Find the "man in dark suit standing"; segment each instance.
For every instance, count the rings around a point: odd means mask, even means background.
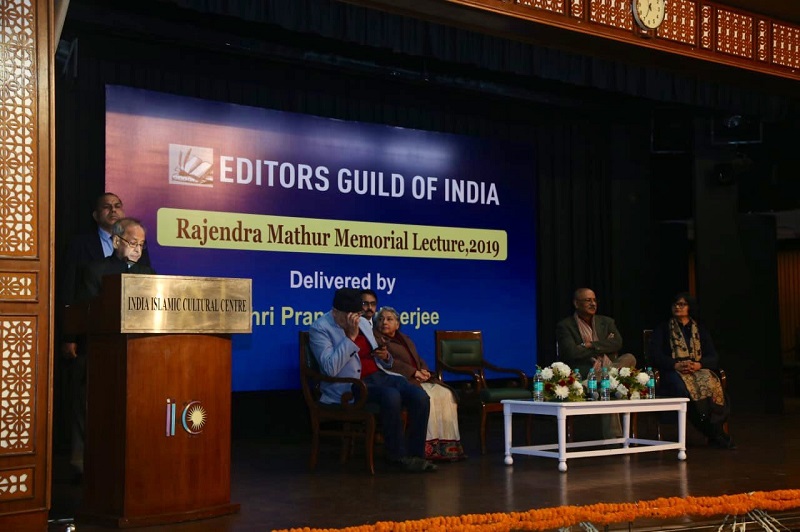
[[[92,215],[97,226],[95,230],[85,234],[75,235],[66,250],[63,262],[59,267],[58,293],[60,302],[59,323],[63,322],[63,309],[76,302],[76,291],[82,276],[83,269],[91,262],[110,256],[114,251],[112,229],[115,223],[125,217],[122,200],[115,194],[107,192],[98,197]],[[79,337],[61,334],[59,349],[66,363],[65,399],[69,407],[66,417],[68,417],[72,452],[70,462],[79,478],[83,474],[83,444],[85,409],[85,383],[86,367],[85,346]],[[145,250],[139,262],[149,267],[149,256]]]
[[[373,328],[377,326],[376,319],[377,306],[378,302],[376,292],[370,289],[364,289],[360,291],[363,314],[362,317],[366,319]]]
[[[613,318],[597,314],[597,299],[595,294],[590,288],[579,288],[574,292],[573,303],[575,311],[572,315],[559,321],[556,327],[557,346],[560,360],[571,367],[579,369],[585,377],[592,367],[598,372],[602,366],[626,367],[635,368],[637,359],[631,354],[619,354],[624,343]],[[618,415],[602,416],[603,437],[608,438],[616,438],[623,435]]]
[[[81,280],[76,291],[76,301],[81,302],[88,301],[99,294],[102,286],[102,280],[104,276],[124,273],[141,274],[156,274],[155,270],[148,265],[141,264],[140,261],[146,248],[146,232],[140,221],[134,218],[122,218],[113,225],[112,232],[112,240],[114,252],[110,256],[90,262],[84,269]]]
[[[96,224],[96,230],[88,233],[76,235],[70,242],[64,257],[63,264],[60,268],[61,275],[59,281],[59,296],[63,305],[69,305],[75,302],[75,291],[81,278],[83,268],[90,262],[110,256],[113,252],[112,231],[113,225],[125,216],[122,200],[114,193],[106,192],[97,198],[92,217]],[[68,358],[75,358],[77,354],[75,342],[63,342],[61,348],[62,354]],[[149,254],[145,250],[139,262],[145,265],[150,266]]]

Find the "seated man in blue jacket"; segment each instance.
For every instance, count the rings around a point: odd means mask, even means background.
[[[312,351],[323,373],[338,377],[360,378],[366,385],[368,392],[368,401],[379,406],[388,461],[412,472],[435,471],[437,466],[424,458],[426,433],[430,406],[429,398],[423,389],[408,382],[406,378],[391,371],[393,360],[386,347],[378,344],[367,320],[362,317],[362,293],[356,289],[344,288],[336,291],[333,301],[333,308],[314,322],[310,328],[310,343]],[[339,404],[343,393],[352,391],[347,383],[322,383],[322,403]],[[408,439],[403,430],[402,411],[404,406],[408,412]]]

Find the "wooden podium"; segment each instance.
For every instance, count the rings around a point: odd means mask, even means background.
[[[122,528],[196,520],[238,512],[239,505],[230,502],[231,333],[250,333],[251,280],[124,274],[104,278],[102,291],[84,310],[74,309],[72,321],[88,335],[87,386],[87,410],[83,504],[77,516],[78,521]]]

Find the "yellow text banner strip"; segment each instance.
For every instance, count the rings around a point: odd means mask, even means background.
[[[507,259],[507,232],[500,230],[397,224],[290,217],[207,211],[161,208],[157,217],[157,240],[161,246],[332,254],[388,256],[442,259],[492,260],[503,261]]]

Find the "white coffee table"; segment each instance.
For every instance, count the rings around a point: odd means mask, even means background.
[[[559,460],[558,468],[562,473],[567,471],[567,459],[585,457],[648,452],[677,449],[679,460],[686,460],[685,436],[687,403],[687,398],[659,398],[655,399],[598,401],[588,402],[538,402],[531,400],[503,400],[505,440],[505,465],[513,465],[512,453],[555,458]],[[600,414],[622,414],[623,437],[619,438],[574,442],[566,442],[566,420],[568,416],[593,415]],[[552,444],[512,447],[512,418],[514,414],[534,414],[557,417],[558,443]],[[630,414],[636,412],[662,412],[675,410],[678,414],[678,442],[630,438]],[[604,447],[600,449],[572,451],[587,447]],[[609,448],[609,446],[622,444],[622,447]]]

